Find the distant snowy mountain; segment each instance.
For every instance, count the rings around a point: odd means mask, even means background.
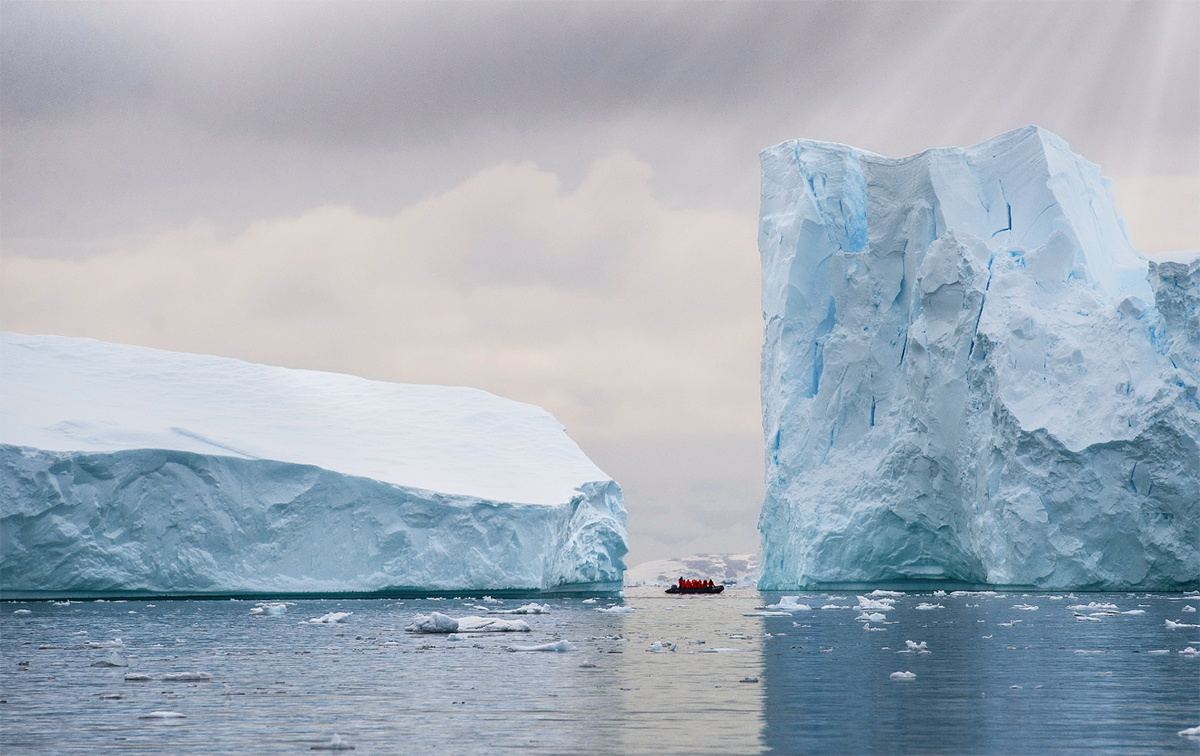
[[[235,360],[57,337],[4,334],[0,338],[0,587],[5,595],[134,592],[178,594],[355,592],[393,590],[620,589],[627,551],[621,488],[589,460],[550,413],[470,388],[383,383],[346,375],[258,365]]]
[[[739,587],[754,587],[758,581],[759,561],[757,554],[699,554],[677,559],[647,561],[625,571],[625,583],[626,587],[649,586],[669,586],[682,577],[689,579],[712,579],[715,583]]]

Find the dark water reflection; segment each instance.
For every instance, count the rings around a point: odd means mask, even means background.
[[[480,613],[477,600],[297,601],[283,617],[251,618],[251,601],[156,601],[0,604],[0,752],[6,754],[161,753],[306,754],[338,733],[362,755],[433,751],[458,754],[712,754],[1095,753],[1200,752],[1200,740],[1176,736],[1179,729],[1200,724],[1200,658],[1177,653],[1189,645],[1200,649],[1200,631],[1165,627],[1166,618],[1198,624],[1182,607],[1200,603],[1180,596],[1081,595],[1075,599],[1038,596],[900,597],[876,633],[863,631],[856,609],[820,610],[821,604],[856,606],[856,595],[808,594],[813,611],[778,617],[743,616],[779,597],[732,591],[714,598],[665,596],[660,590],[638,589],[625,600],[633,614],[605,614],[578,598],[550,600],[551,614],[526,616],[533,633],[452,638],[403,632],[412,615],[436,610],[454,616]],[[1066,606],[1090,601],[1109,602],[1144,615],[1105,615],[1095,622],[1078,622]],[[579,648],[569,653],[519,653],[509,647],[567,639]],[[130,668],[93,667],[106,658],[118,636]],[[332,611],[354,612],[342,625],[312,625],[304,621]],[[210,680],[165,681],[164,674],[203,671]],[[930,654],[897,654],[908,639],[928,644]],[[171,721],[139,718],[162,709],[187,715]],[[127,672],[149,674],[152,682],[126,682]],[[911,682],[889,679],[901,669],[918,674]],[[920,602],[939,602],[943,609],[917,611]],[[1020,602],[1040,606],[1036,612],[1013,609]]]
[[[770,751],[788,754],[994,754],[1199,752],[1200,740],[1178,737],[1177,730],[1200,724],[1200,661],[1177,653],[1188,646],[1200,648],[1196,629],[1167,629],[1166,618],[1196,624],[1181,608],[1200,604],[1177,596],[1086,594],[1050,600],[1048,595],[938,597],[910,595],[898,598],[880,632],[865,632],[851,610],[816,610],[821,604],[855,605],[855,594],[831,602],[828,595],[809,594],[799,600],[814,606],[814,611],[763,619],[768,632],[789,632],[785,644],[772,639],[765,650],[763,743]],[[1142,610],[1144,615],[1105,614],[1096,621],[1079,621],[1067,607],[1092,602],[1115,604],[1121,611]],[[899,653],[909,640],[926,643],[931,654]],[[914,671],[915,680],[891,680],[891,672]],[[945,608],[917,611],[919,603],[936,603]],[[1015,605],[1038,606],[1037,610],[1014,609]]]

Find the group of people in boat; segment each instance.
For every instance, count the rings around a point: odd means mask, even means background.
[[[680,589],[694,589],[715,587],[715,585],[711,579],[701,580],[692,580],[681,577],[679,579],[678,585]]]

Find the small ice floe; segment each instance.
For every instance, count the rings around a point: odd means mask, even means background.
[[[889,598],[875,599],[865,596],[857,596],[860,611],[866,612],[871,611],[879,611],[886,612],[894,609],[894,599]]]
[[[898,671],[892,673],[889,675],[890,679],[899,680],[916,680],[916,674],[910,671]]]
[[[1168,649],[1156,649],[1158,650],[1153,650],[1147,651],[1148,655],[1166,655],[1170,653]]]
[[[1139,609],[1133,609],[1135,610],[1130,610],[1119,613],[1125,615],[1144,615],[1146,611]]]
[[[125,682],[148,682],[153,681],[154,678],[150,675],[141,673],[127,673],[124,677]]]
[[[782,596],[778,603],[762,607],[763,610],[770,611],[782,611],[786,612],[805,611],[810,611],[811,607],[805,604],[798,603],[799,596]]]
[[[1022,686],[1016,685],[1012,685],[1011,684],[1010,689],[1018,690],[1022,689]]]
[[[139,715],[138,719],[159,719],[163,720],[168,719],[179,719],[186,718],[186,715],[178,712],[170,711],[153,711],[146,714]]]
[[[335,733],[329,743],[314,745],[310,747],[310,750],[327,750],[332,751],[355,750],[355,746],[352,745],[343,740],[340,735]]]
[[[539,645],[525,646],[515,646],[511,647],[513,652],[554,652],[563,653],[577,650],[576,646],[568,641],[564,640]]]
[[[587,598],[589,599],[585,599],[581,602],[584,604],[594,604],[598,602],[598,598]]]
[[[947,593],[943,590],[936,590],[933,594],[933,596],[938,597],[943,597],[947,596]]]
[[[886,632],[888,628],[876,627],[872,626],[869,624],[863,624],[863,631]]]
[[[1039,607],[1035,605],[1021,604],[1017,604],[1012,607],[1013,609],[1025,611],[1037,611]]]
[[[743,613],[742,616],[749,617],[761,617],[784,616],[788,617],[792,616],[790,612],[782,611],[765,611],[758,611],[746,613]]]
[[[944,609],[944,605],[940,604],[921,603],[914,608],[917,610],[927,610]]]
[[[84,644],[90,648],[121,648],[125,646],[120,636],[109,641],[88,641]]]
[[[598,666],[589,659],[585,659],[579,666],[579,668],[586,669],[594,669]]]
[[[1172,629],[1183,628],[1198,628],[1200,625],[1196,624],[1191,624],[1185,623],[1180,620],[1173,621],[1169,620],[1165,620],[1165,627]]]
[[[282,616],[286,614],[287,608],[287,604],[280,602],[263,602],[250,609],[249,613],[253,616]]]
[[[833,604],[827,604],[820,607],[823,610],[836,610],[849,609],[852,607]]]
[[[1178,736],[1189,737],[1195,737],[1200,738],[1200,726],[1188,728],[1178,731]]]
[[[99,700],[119,700],[123,699],[123,695],[116,693],[103,693],[98,695]]]
[[[60,602],[58,601],[51,602],[55,606],[70,606],[71,604],[70,600]]]
[[[1081,604],[1073,605],[1066,607],[1069,610],[1083,612],[1114,611],[1114,612],[1119,610],[1116,604],[1091,602],[1085,605]]]
[[[833,649],[832,647],[819,647],[819,652],[822,653],[832,653]]]
[[[209,673],[203,672],[181,672],[177,673],[171,673],[163,675],[161,679],[164,682],[194,682],[211,681],[212,677]]]
[[[1187,657],[1195,657],[1200,655],[1200,651],[1190,646],[1178,652],[1180,656],[1181,655]]]
[[[730,653],[741,652],[745,649],[734,648],[713,648],[709,649],[703,649],[698,653]]]
[[[1090,622],[1098,622],[1102,620],[1098,617],[1079,614],[1075,614],[1075,618],[1077,621]]]
[[[484,595],[481,600],[483,603],[490,604],[497,604],[502,603],[502,599],[497,599],[493,597]]]
[[[881,613],[869,613],[864,611],[860,615],[856,617],[856,621],[865,622],[875,622],[877,623],[886,621],[886,615]]]
[[[92,667],[104,667],[109,668],[128,667],[129,663],[127,659],[119,654],[115,651],[111,651],[104,659],[92,663]]]
[[[1006,623],[996,623],[1002,627],[1013,627],[1018,624],[1021,624],[1024,620],[1014,619]]]
[[[656,640],[647,648],[647,652],[654,653],[663,653],[675,650],[675,645],[668,642],[665,644],[661,641]]]
[[[1073,653],[1080,655],[1093,655],[1104,654],[1107,652],[1103,650],[1077,650]]]
[[[634,608],[626,606],[616,605],[608,607],[594,609],[598,612],[613,614],[629,614],[634,613]]]
[[[508,614],[519,615],[548,614],[551,610],[549,605],[540,605],[536,603],[531,603],[512,609],[489,609],[488,614]]]
[[[877,589],[866,595],[873,598],[884,597],[901,597],[906,595],[905,592]]]
[[[995,636],[991,635],[987,635],[989,636],[980,636],[984,639],[991,639]]]
[[[308,619],[307,624],[335,624],[342,623],[354,613],[352,612],[331,612],[316,618]]]
[[[1194,606],[1186,605],[1181,608],[1181,612],[1196,612],[1197,610]]]
[[[29,615],[33,613],[30,609],[18,609],[13,612],[14,615]]]
[[[927,642],[923,641],[919,643],[909,640],[905,640],[906,648],[895,653],[902,654],[916,653],[921,654],[928,654],[932,652],[927,649]]]

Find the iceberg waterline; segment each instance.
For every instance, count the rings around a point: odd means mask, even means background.
[[[896,160],[841,145],[801,140],[764,150],[759,246],[762,258],[764,331],[761,381],[768,489],[761,515],[763,589],[787,590],[805,586],[937,580],[1047,588],[1180,590],[1200,584],[1200,253],[1180,253],[1150,261],[1132,249],[1100,171],[1044,129],[1029,126],[969,148],[938,149]]]
[[[598,469],[546,411],[471,389],[382,383],[344,375],[270,367],[232,360],[57,337],[2,334],[0,346],[0,586],[5,596],[91,594],[285,594],[405,591],[486,591],[620,590],[627,547],[620,487]]]

